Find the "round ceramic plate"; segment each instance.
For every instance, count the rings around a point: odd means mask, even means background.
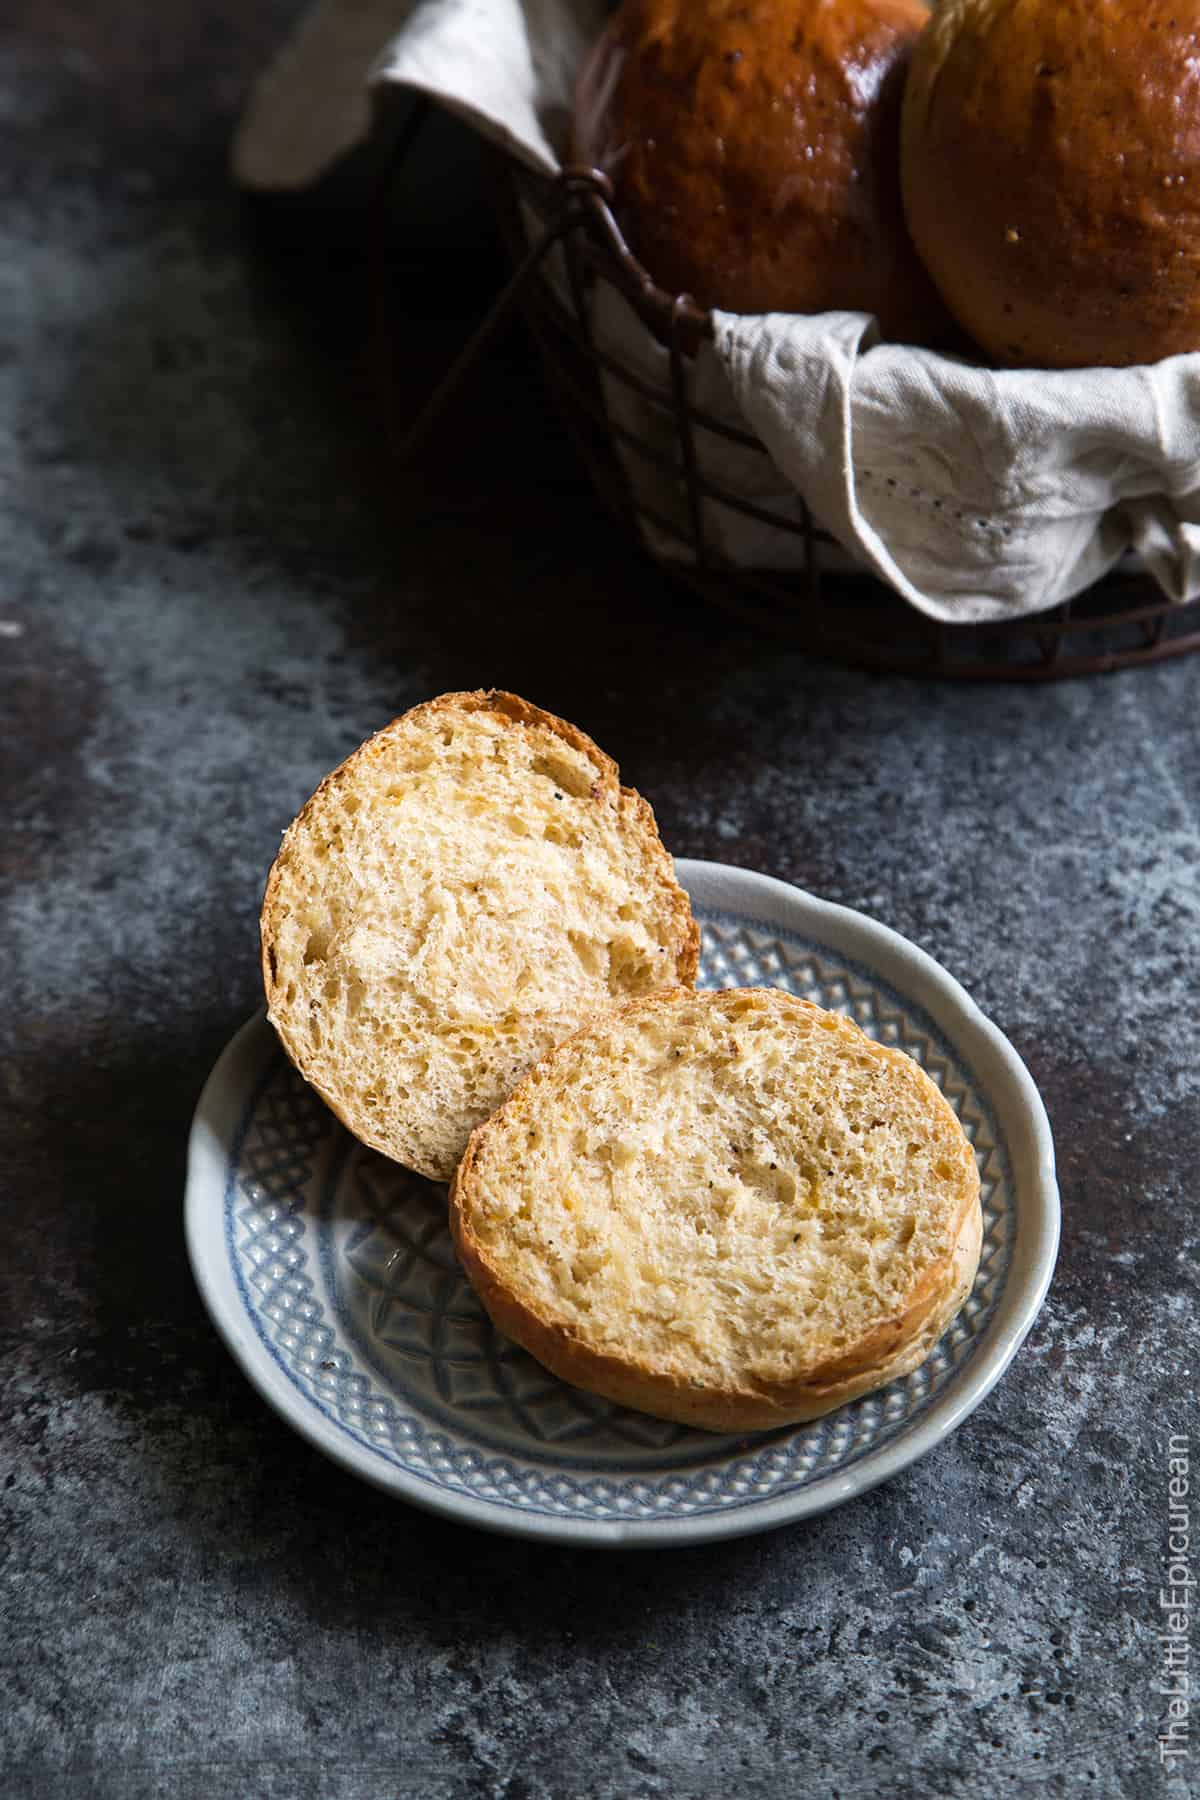
[[[935,1446],[989,1393],[1028,1331],[1045,1294],[1057,1251],[1059,1211],[1050,1128],[1035,1086],[1015,1051],[939,964],[884,926],[757,873],[689,860],[677,865],[703,930],[700,986],[777,985],[852,1017],[871,1035],[916,1057],[951,1100],[976,1151],[982,1182],[985,1243],[970,1300],[919,1371],[814,1423],[738,1440],[697,1432],[616,1407],[558,1381],[493,1329],[460,1272],[447,1230],[445,1191],[358,1145],[289,1066],[264,1018],[249,1023],[226,1049],[204,1089],[191,1133],[186,1209],[189,1252],[200,1291],[230,1350],[266,1400],[311,1443],[357,1474],[409,1501],[482,1527],[561,1542],[609,1544],[687,1543],[763,1530],[827,1509],[886,1479]]]

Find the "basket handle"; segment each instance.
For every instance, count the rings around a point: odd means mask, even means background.
[[[387,396],[386,434],[394,456],[406,463],[416,456],[470,374],[481,355],[507,321],[526,286],[557,243],[589,223],[588,197],[607,199],[611,188],[603,172],[575,167],[564,170],[558,181],[562,201],[532,242],[528,250],[414,418],[401,430],[395,415],[396,383],[392,378],[397,362],[397,344],[386,293],[385,264],[387,233],[386,201],[391,178],[400,157],[410,146],[429,106],[423,102],[404,136],[403,150],[393,157],[379,185],[375,205],[375,326]]]

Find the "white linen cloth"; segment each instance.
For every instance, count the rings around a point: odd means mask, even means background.
[[[714,314],[714,340],[691,369],[692,398],[722,418],[750,423],[774,463],[701,436],[699,448],[704,471],[746,499],[796,513],[796,489],[846,550],[887,580],[915,607],[943,621],[980,621],[1036,613],[1087,587],[1133,547],[1174,601],[1200,596],[1200,352],[1147,367],[1056,372],[991,370],[951,356],[881,342],[869,315],[841,311],[817,316]],[[432,96],[532,168],[552,175],[564,150],[574,73],[610,8],[595,0],[321,0],[257,88],[234,141],[234,173],[247,185],[263,189],[303,187],[369,131],[371,85],[403,86]],[[720,553],[744,565],[783,567],[797,542],[709,502],[705,530]],[[640,368],[662,376],[666,353],[615,294],[602,292],[593,328]],[[629,455],[625,463],[636,490],[666,516],[682,516],[678,481]],[[614,419],[662,436],[661,414],[609,381],[605,390]],[[648,531],[648,539],[661,554],[680,554],[673,538]]]

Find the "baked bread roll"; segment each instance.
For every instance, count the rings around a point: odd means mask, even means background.
[[[576,154],[611,171],[620,218],[638,257],[660,288],[691,295],[700,305],[747,313],[861,309],[877,314],[886,336],[921,343],[940,336],[949,323],[907,237],[898,187],[900,108],[906,63],[929,14],[921,0],[626,0],[580,78],[576,108]]]
[[[1102,0],[945,0],[914,53],[904,110],[903,195],[912,236],[953,315],[982,348],[1002,364],[1037,367],[1116,366],[1148,362],[1200,346],[1200,3],[1130,5]]]
[[[261,918],[263,972],[270,1018],[293,1063],[361,1141],[425,1175],[448,1180],[473,1127],[492,1111],[534,1063],[596,1010],[695,979],[698,930],[646,800],[620,785],[618,767],[584,733],[508,693],[449,694],[413,709],[370,739],[324,781],[288,830],[268,881]]]
[[[631,1003],[561,1044],[473,1134],[451,1187],[451,1227],[462,1264],[497,1327],[564,1380],[657,1416],[733,1433],[811,1419],[918,1366],[960,1307],[973,1284],[981,1243],[979,1179],[973,1152],[948,1102],[914,1060],[875,1043],[850,1021],[777,990],[681,991]]]

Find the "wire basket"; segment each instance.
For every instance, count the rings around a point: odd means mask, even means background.
[[[1030,617],[987,624],[944,624],[924,616],[871,575],[829,574],[821,559],[839,546],[815,521],[801,498],[789,518],[715,482],[705,471],[704,437],[712,434],[775,471],[758,437],[696,407],[690,395],[689,366],[711,330],[711,317],[687,296],[673,296],[658,288],[627,245],[613,211],[611,185],[603,171],[572,164],[552,181],[497,153],[490,164],[496,215],[515,273],[401,442],[401,454],[412,454],[515,305],[519,306],[533,334],[558,408],[606,508],[645,546],[647,530],[677,546],[679,556],[658,556],[660,566],[703,598],[818,655],[856,666],[958,680],[1045,681],[1158,661],[1200,648],[1200,600],[1183,605],[1167,600],[1148,575],[1119,573],[1056,608]],[[667,350],[667,378],[659,384],[595,341],[591,325],[593,290],[610,282]],[[707,517],[713,503],[788,538],[788,573],[735,566],[713,543]],[[606,381],[636,396],[672,427],[653,442],[615,417],[605,398]],[[669,476],[682,502],[674,517],[649,504],[628,471],[638,460]],[[551,253],[561,257],[567,280],[551,277]]]

